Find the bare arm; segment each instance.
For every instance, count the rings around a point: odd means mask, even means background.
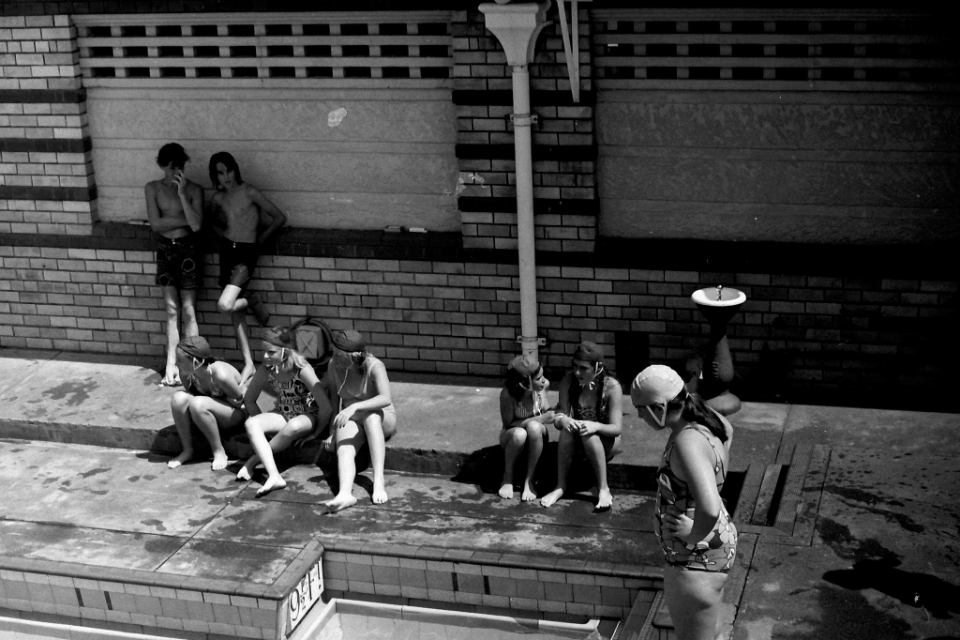
[[[507,389],[505,387],[501,392],[499,400],[502,425],[505,429],[514,426],[514,402]]]
[[[233,366],[223,362],[216,362],[210,366],[211,375],[217,385],[224,393],[228,404],[237,408],[243,408],[245,404],[245,394],[239,385],[240,375]]]
[[[148,221],[154,231],[160,233],[187,226],[188,222],[185,216],[181,215],[162,216],[157,201],[156,190],[157,188],[155,183],[151,182],[146,185],[144,191],[145,195],[147,215]]]
[[[310,389],[317,406],[317,418],[314,429],[311,435],[311,439],[318,436],[327,426],[333,413],[332,407],[323,382],[317,377],[313,368],[309,365],[300,370],[299,379]]]
[[[257,237],[257,243],[260,244],[264,243],[282,227],[287,223],[287,216],[273,203],[264,194],[254,187],[249,186],[249,198],[259,207],[261,216],[266,216],[269,220],[267,228]]]
[[[566,375],[562,380],[558,389],[559,397],[553,423],[558,430],[575,430],[576,422],[571,416],[570,393],[570,386],[574,377],[571,375]]]
[[[202,190],[199,186],[187,180],[180,171],[175,179],[175,182],[186,221],[194,232],[199,232],[202,226],[203,220],[202,212],[203,208],[203,195]]]
[[[384,408],[389,406],[392,402],[389,383],[384,366],[381,362],[376,362],[371,369],[372,379],[377,395],[365,400],[354,403],[349,406],[357,411],[370,411]]]

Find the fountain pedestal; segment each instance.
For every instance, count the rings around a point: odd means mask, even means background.
[[[695,367],[693,373],[685,385],[689,391],[698,393],[708,405],[722,415],[730,415],[740,410],[742,405],[738,397],[728,390],[734,377],[734,369],[727,337],[727,325],[746,299],[746,295],[738,290],[729,288],[717,287],[698,290],[691,297],[710,325],[710,334],[707,344],[700,350],[701,364],[698,372]]]

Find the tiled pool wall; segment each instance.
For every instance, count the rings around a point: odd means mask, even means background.
[[[662,570],[657,567],[627,566],[570,559],[544,558],[482,552],[375,545],[355,545],[321,538],[326,549],[323,561],[326,598],[341,598],[444,608],[495,614],[526,612],[559,621],[582,622],[590,618],[624,619],[636,603],[647,603],[648,611],[662,585]]]
[[[662,583],[662,572],[656,567],[625,566],[568,559],[525,557],[513,555],[434,548],[368,544],[330,539],[310,542],[273,585],[206,579],[143,571],[104,568],[70,563],[0,557],[0,616],[137,633],[177,631],[197,640],[223,640],[241,638],[280,640],[293,631],[288,610],[288,597],[316,563],[321,561],[324,589],[322,600],[343,599],[484,614],[515,616],[580,624],[592,619],[625,620],[628,616],[647,618]]]

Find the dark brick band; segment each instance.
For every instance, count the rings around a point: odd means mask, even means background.
[[[92,150],[92,142],[90,136],[80,139],[40,139],[20,138],[0,139],[0,152],[32,152],[83,153]]]
[[[879,287],[880,278],[942,279],[955,271],[952,253],[936,246],[824,245],[667,239],[598,238],[595,253],[537,252],[537,265],[694,271],[710,274],[752,273],[809,276],[853,277],[869,280]],[[517,264],[516,250],[491,250],[463,249],[459,232],[391,233],[374,230],[350,230],[286,228],[263,253],[288,256],[506,264]],[[96,223],[91,236],[0,233],[0,244],[39,247],[153,250],[155,246],[149,226],[115,223]],[[207,246],[215,246],[211,238]]]
[[[568,200],[534,199],[534,215],[546,214],[559,215],[585,215],[594,216],[599,213],[599,200]],[[458,202],[458,211],[466,212],[517,213],[516,198],[478,197],[459,197]]]
[[[534,161],[544,160],[567,161],[595,161],[598,156],[598,147],[594,145],[543,146],[534,144],[531,153]],[[513,145],[507,144],[493,144],[489,145],[477,144],[456,144],[455,149],[455,154],[458,159],[501,159],[513,160],[515,156],[515,149]]]
[[[10,89],[0,90],[0,103],[26,103],[35,104],[40,103],[63,104],[76,104],[86,100],[86,88],[82,88],[74,90],[57,89],[39,90],[30,90]]]
[[[0,199],[21,200],[77,201],[88,202],[97,199],[97,187],[53,187],[23,186],[0,186]]]
[[[457,105],[470,106],[485,106],[489,105],[502,106],[509,106],[513,104],[513,96],[512,91],[504,90],[453,90],[452,96],[453,103]],[[533,90],[530,95],[530,99],[532,107],[541,106],[594,106],[596,99],[595,94],[591,92],[581,92],[579,103],[574,103],[571,91],[541,91]]]

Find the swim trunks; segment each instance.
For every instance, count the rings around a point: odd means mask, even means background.
[[[171,286],[181,290],[194,290],[199,288],[201,273],[201,262],[198,239],[196,234],[192,233],[181,238],[171,239],[161,236],[157,236],[157,263],[156,284],[164,287]]]
[[[221,237],[219,244],[220,266],[219,286],[222,288],[229,284],[233,284],[244,290],[253,274],[259,254],[259,246],[255,243],[245,243],[233,242]]]
[[[657,475],[658,486],[655,513],[654,529],[669,564],[683,569],[727,573],[732,566],[736,555],[737,531],[721,499],[720,514],[712,530],[705,539],[691,551],[683,540],[673,537],[672,531],[662,522],[668,506],[674,506],[693,519],[696,506],[688,485],[674,474],[669,465],[674,441],[671,437],[665,449]],[[714,450],[715,460],[714,471],[718,494],[722,489],[726,473],[719,455],[706,427],[696,424],[689,427],[704,435]]]

